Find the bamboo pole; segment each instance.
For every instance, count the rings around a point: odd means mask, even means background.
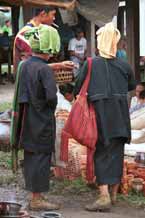
[[[75,8],[77,4],[77,0],[73,0],[70,2],[52,1],[54,0],[50,1],[52,0],[10,0],[12,1],[6,0],[2,0],[2,3],[5,3],[11,5],[16,5],[14,6],[18,5],[16,6],[24,5],[28,4],[34,6],[41,6],[39,5],[43,6],[41,5],[47,6],[51,6],[63,8],[67,10],[74,10],[74,8]]]
[[[18,149],[16,148],[12,148],[12,154],[11,152],[12,158],[12,169],[13,173],[16,173],[18,169]]]

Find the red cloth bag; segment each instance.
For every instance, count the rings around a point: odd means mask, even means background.
[[[87,102],[87,92],[91,74],[92,63],[92,59],[88,57],[87,62],[88,60],[88,70],[86,78],[78,96],[73,106],[68,118],[62,131],[61,140],[61,158],[64,162],[68,160],[68,142],[69,138],[73,138],[81,144],[85,146],[87,146],[87,173],[86,177],[88,181],[92,181],[94,177],[93,168],[93,157],[97,140],[98,136],[96,120],[96,116],[95,111],[92,104]]]

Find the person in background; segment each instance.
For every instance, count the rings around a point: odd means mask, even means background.
[[[68,83],[64,85],[60,85],[59,88],[60,92],[65,98],[65,99],[71,103],[73,102],[74,98],[74,93],[73,95],[74,90],[74,86],[72,84]]]
[[[138,100],[138,104],[137,104],[134,106],[130,108],[130,114],[131,114],[136,111],[142,108],[145,108],[145,90],[143,90],[139,93]]]
[[[139,97],[139,102],[140,104],[144,104],[145,102],[145,90],[144,90],[140,92]]]
[[[138,82],[135,89],[135,95],[136,96],[132,97],[130,105],[130,109],[134,108],[135,106],[139,104],[139,96],[141,91],[145,90],[145,88],[144,83],[140,82]]]
[[[71,111],[72,103],[74,99],[74,93],[73,95],[74,87],[73,85],[68,83],[68,84],[59,85],[57,93],[58,101],[56,111],[57,112],[61,110],[67,110],[69,112]]]
[[[73,63],[74,62],[75,65],[78,69],[81,66],[86,57],[87,47],[87,41],[84,36],[84,32],[79,28],[78,28],[75,33],[75,38],[74,38],[69,41],[68,50],[70,55],[70,59]],[[74,73],[75,78],[77,75],[77,71],[75,68]]]
[[[35,8],[34,11],[34,16],[18,33],[15,38],[13,52],[13,68],[14,74],[16,74],[18,65],[21,60],[25,60],[32,55],[32,52],[31,47],[28,40],[26,39],[25,39],[24,35],[26,31],[31,29],[33,27],[37,27],[41,24],[53,25],[55,18],[56,10],[55,8],[51,6],[46,6],[48,7],[43,7]],[[49,64],[52,68],[56,70],[60,68],[61,70],[61,68],[71,69],[73,68],[73,66],[72,62],[68,61],[66,61],[59,63]]]
[[[50,25],[54,22],[55,18],[55,15],[56,11],[54,7],[39,7],[41,8],[36,8],[34,11],[34,17],[19,31],[15,38],[14,44],[13,55],[13,69],[15,74],[17,71],[17,67],[19,63],[21,60],[25,60],[29,57],[31,56],[32,52],[29,42],[27,39],[25,39],[24,35],[26,31],[31,29],[33,27],[37,27],[41,24],[45,24]]]
[[[11,36],[12,34],[12,29],[10,20],[6,20],[5,23],[5,24],[2,28],[2,32],[3,34],[7,34],[7,36]]]
[[[88,101],[91,102],[94,107],[96,114],[96,121],[98,128],[98,140],[96,143],[96,150],[94,156],[94,162],[95,170],[94,170],[100,194],[98,198],[91,204],[86,205],[86,210],[91,211],[103,211],[110,210],[112,204],[116,204],[116,197],[119,185],[121,181],[123,171],[124,149],[124,145],[126,142],[130,142],[131,131],[130,124],[129,111],[127,99],[127,93],[135,88],[135,82],[132,70],[129,64],[125,61],[116,57],[117,45],[120,38],[120,31],[114,27],[113,23],[108,23],[97,31],[97,36],[99,55],[92,60],[92,68],[88,91]],[[75,96],[78,94],[85,80],[88,70],[88,65],[86,61],[80,71],[76,83],[75,92]]]
[[[59,208],[58,204],[53,204],[45,200],[42,193],[49,191],[49,176],[52,152],[55,152],[55,111],[57,103],[57,94],[56,96],[57,89],[52,70],[47,64],[50,58],[54,54],[59,52],[60,46],[60,38],[56,29],[50,26],[41,24],[39,27],[33,27],[25,33],[25,37],[29,40],[30,45],[32,49],[32,56],[22,63],[20,69],[17,73],[16,84],[16,89],[13,104],[13,115],[11,125],[11,145],[17,147],[22,146],[24,150],[24,175],[26,190],[31,191],[31,198],[29,204],[29,208],[33,210],[54,210]],[[14,114],[16,108],[18,108],[16,117]],[[17,120],[17,122],[13,122]]]
[[[127,56],[126,47],[126,43],[125,38],[124,40],[123,38],[119,41],[118,46],[116,57],[121,58],[127,61]]]

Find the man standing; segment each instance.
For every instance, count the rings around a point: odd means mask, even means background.
[[[32,51],[28,40],[26,40],[24,36],[25,32],[29,30],[33,27],[37,27],[41,24],[46,24],[51,26],[53,23],[55,19],[56,10],[54,7],[50,6],[48,7],[46,7],[36,8],[34,12],[34,16],[19,32],[16,36],[14,43],[13,56],[13,71],[16,75],[18,65],[21,60],[25,60],[32,55]],[[64,61],[60,63],[53,63],[49,64],[50,67],[55,70],[61,69],[65,69],[72,70],[73,66],[73,63],[69,61]]]
[[[11,24],[10,20],[6,20],[5,23],[5,24],[2,28],[3,35],[4,34],[8,34],[6,35],[10,36],[12,35],[12,31]]]
[[[54,22],[55,18],[56,11],[55,8],[50,6],[51,7],[44,7],[36,8],[34,12],[34,17],[20,30],[16,36],[14,43],[13,56],[13,70],[15,74],[17,71],[17,67],[19,63],[22,60],[26,60],[30,55],[31,57],[32,51],[28,40],[25,39],[24,35],[26,31],[31,29],[33,27],[37,27],[41,24],[45,24],[50,25]]]

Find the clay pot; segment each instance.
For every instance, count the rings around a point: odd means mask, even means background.
[[[0,202],[0,206],[1,210],[0,211],[0,217],[4,216],[5,215],[9,215],[11,216],[18,215],[19,212],[22,205],[18,203],[14,202],[4,201],[2,202]]]
[[[143,184],[144,180],[141,178],[134,178],[132,181],[132,189],[138,192],[141,192],[143,189]]]

